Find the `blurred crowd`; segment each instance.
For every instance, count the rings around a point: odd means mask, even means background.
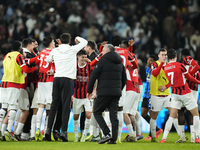
[[[87,39],[96,41],[96,43],[100,43],[104,41],[109,41],[113,35],[119,35],[125,40],[133,39],[136,43],[137,47],[134,52],[138,57],[140,69],[142,79],[145,80],[145,68],[147,59],[149,55],[153,54],[157,55],[160,48],[165,47],[166,49],[173,48],[179,53],[181,49],[186,48],[190,49],[192,52],[192,57],[197,60],[200,60],[200,8],[199,10],[200,0],[164,0],[161,2],[158,0],[150,0],[146,1],[142,0],[133,1],[127,0],[58,0],[5,0],[0,2],[0,60],[11,50],[11,43],[15,40],[21,40],[28,37],[36,40],[40,46],[39,50],[43,49],[41,42],[44,37],[49,35],[57,38],[64,32],[70,33],[73,39],[78,35]]]

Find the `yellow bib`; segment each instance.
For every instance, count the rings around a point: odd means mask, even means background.
[[[8,53],[4,60],[3,59],[4,74],[2,80],[2,81],[6,82],[10,82],[22,84],[25,83],[25,78],[21,68],[17,63],[16,60],[17,57],[20,53],[16,51]]]
[[[157,77],[156,77],[151,74],[150,90],[150,94],[155,95],[170,95],[170,88],[167,89],[163,92],[161,92],[158,90],[159,86],[167,85],[169,82],[167,78],[163,69],[162,67],[160,71],[160,72]],[[159,61],[158,61],[155,62],[158,64],[159,67],[160,63]]]

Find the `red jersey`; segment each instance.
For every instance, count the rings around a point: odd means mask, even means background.
[[[127,77],[126,87],[126,91],[134,91],[138,93],[140,93],[139,89],[138,74],[138,69],[135,69],[131,71],[127,69],[126,73]]]
[[[23,59],[22,55],[19,54],[16,58],[16,61],[18,65],[22,68],[22,72],[24,72],[29,73],[34,71],[35,70],[37,69],[34,67],[30,68],[26,66],[25,61]],[[4,82],[2,81],[0,85],[0,87],[6,88],[15,87],[13,88],[18,88],[19,89],[20,88],[20,84],[9,82]],[[5,58],[7,55],[3,58],[5,59]]]
[[[86,63],[85,65],[80,67],[78,64],[78,61],[77,63],[77,76],[75,80],[74,81],[74,97],[79,99],[83,99],[87,97],[87,87],[89,79],[89,75],[90,75],[93,69],[90,65],[90,63]]]
[[[49,71],[49,70],[54,72],[54,63],[52,62],[48,63],[47,64],[46,59],[49,55],[52,50],[50,49],[45,48],[45,49],[42,50],[39,55],[40,55],[39,70],[39,78],[38,82],[53,82],[54,76],[52,75],[47,75],[47,71]]]
[[[184,74],[188,73],[186,67],[181,63],[175,62],[171,62],[167,64],[164,69],[166,75],[168,79],[171,84],[171,86],[172,90],[171,88],[173,94],[183,95],[187,94],[191,92],[191,90],[190,90],[185,78]]]
[[[199,76],[197,76],[199,72],[198,70],[197,72],[192,74],[191,72],[190,72],[193,67],[192,66],[192,61],[196,61],[190,56],[186,56],[183,60],[183,62],[182,62],[186,67],[191,76],[195,77],[193,78],[199,79],[197,77]],[[191,81],[187,80],[187,82],[189,86],[190,89],[196,91],[198,91],[198,84],[195,83]]]
[[[138,63],[135,61],[138,61],[134,58],[136,58],[136,55],[132,53],[132,54],[127,50],[123,48],[115,47],[115,51],[122,57],[122,62],[125,67],[125,71],[127,69],[128,61],[134,65]],[[137,68],[138,68],[138,66],[134,67]]]

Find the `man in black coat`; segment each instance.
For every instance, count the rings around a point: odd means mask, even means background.
[[[97,64],[94,69],[90,76],[88,84],[87,92],[88,94],[88,99],[91,99],[93,87],[96,80],[97,78],[98,80],[98,89],[97,94],[98,96],[95,102],[94,107],[94,114],[95,118],[103,132],[105,136],[99,141],[99,145],[100,144],[104,143],[110,140],[109,144],[116,144],[117,137],[118,133],[118,121],[117,116],[118,102],[121,95],[121,92],[125,84],[127,79],[126,76],[125,69],[122,63],[122,59],[119,54],[116,53],[113,45],[109,44],[106,44],[103,49],[102,52],[103,56]],[[108,127],[105,122],[104,118],[102,117],[102,113],[107,107],[110,113],[110,118],[112,125],[112,135],[111,137],[110,131]]]

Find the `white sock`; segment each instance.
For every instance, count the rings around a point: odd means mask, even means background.
[[[195,139],[195,135],[194,126],[192,125],[190,125],[190,127],[191,139]]]
[[[15,133],[16,135],[20,135],[22,132],[24,125],[24,124],[19,122]]]
[[[37,122],[36,125],[37,129],[40,129],[42,118],[44,110],[44,108],[38,108],[37,114],[36,117]]]
[[[93,135],[93,127],[90,123],[90,129],[89,127],[90,131],[90,136]]]
[[[99,130],[100,132],[98,124],[95,126],[93,126],[93,133],[94,137],[97,137],[99,134]]]
[[[193,116],[193,125],[196,136],[197,137],[199,138],[199,116]]]
[[[122,139],[121,138],[122,129],[123,123],[123,111],[118,111],[117,116],[119,121],[118,132],[118,138]]]
[[[1,129],[3,122],[4,116],[5,118],[6,111],[3,109],[1,109],[0,112],[0,129]]]
[[[137,135],[141,135],[141,116],[139,112],[137,110],[135,118],[136,120],[136,133]]]
[[[46,116],[44,128],[44,133],[43,137],[45,137],[46,129],[47,131],[48,120],[49,116]]]
[[[34,115],[32,116],[31,125],[31,138],[35,136],[36,122],[36,115]]]
[[[15,120],[16,115],[16,111],[14,110],[10,110],[8,117],[8,126],[7,130],[10,132],[11,132],[13,125],[13,124]]]
[[[175,118],[173,123],[178,135],[180,136],[180,131],[178,121],[177,117],[176,120]]]
[[[155,120],[151,118],[150,121],[150,128],[152,136],[152,137],[156,137],[156,120]]]
[[[171,129],[172,125],[173,121],[174,123],[174,118],[170,117],[169,117],[165,125],[165,127],[163,137],[164,138],[161,138],[166,140],[169,133]]]
[[[84,133],[82,134],[87,135],[89,127],[90,127],[90,123],[91,119],[87,119],[86,117],[85,122]]]
[[[132,124],[128,124],[130,125],[126,125],[130,136],[133,136],[134,132],[133,134],[133,129]]]
[[[15,122],[13,130],[15,132],[17,128],[19,119],[20,119],[22,113],[21,109],[18,109],[17,114],[16,112]]]
[[[107,125],[111,132],[112,132],[112,127],[110,119],[110,115],[108,111],[106,111],[105,114],[104,119]]]
[[[2,136],[4,136],[4,132],[5,132],[8,125],[6,124],[2,124],[2,130],[1,128]]]
[[[73,124],[74,128],[75,138],[79,137],[78,136],[78,129],[79,125],[78,120],[73,120]]]
[[[180,139],[184,139],[185,137],[185,125],[179,125],[180,131],[181,131],[180,134]]]

